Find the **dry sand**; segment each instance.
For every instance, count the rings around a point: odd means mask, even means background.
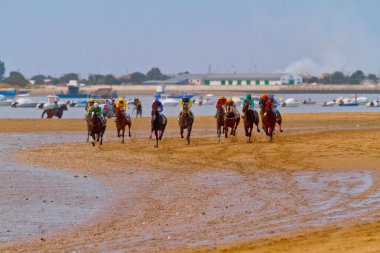
[[[284,134],[276,133],[273,143],[269,143],[263,133],[254,133],[253,143],[246,143],[241,125],[238,130],[238,136],[224,139],[218,144],[215,136],[215,118],[197,116],[191,145],[186,145],[184,140],[177,138],[166,138],[156,149],[152,140],[147,139],[149,128],[149,118],[133,120],[133,138],[122,145],[115,136],[114,122],[109,122],[103,146],[93,147],[80,139],[75,143],[64,143],[42,146],[15,153],[12,158],[21,162],[36,164],[78,172],[94,177],[105,185],[109,193],[102,210],[96,214],[86,223],[50,234],[42,242],[38,235],[25,240],[0,245],[0,252],[30,252],[75,251],[79,252],[130,251],[153,252],[157,251],[200,252],[380,252],[380,128],[380,113],[345,113],[339,114],[312,114],[284,115]],[[85,139],[84,122],[76,119],[44,120],[0,119],[0,132],[49,132],[55,134],[83,131],[83,140]],[[178,131],[175,119],[170,119],[166,137],[178,137]]]

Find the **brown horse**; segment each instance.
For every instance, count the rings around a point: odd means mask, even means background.
[[[224,134],[224,123],[225,111],[223,106],[222,105],[218,105],[217,109],[216,120],[217,118],[216,124],[217,128],[217,132],[218,142],[220,142],[220,137],[222,133],[222,130]]]
[[[103,137],[106,127],[106,125],[103,125],[103,124],[99,115],[95,113],[92,113],[90,125],[90,134],[92,138],[92,145],[95,146],[95,136],[97,137],[96,140],[97,141],[101,140],[100,141],[100,145],[102,145],[103,141]]]
[[[273,109],[275,110],[276,118],[276,122],[279,126],[280,132],[283,132],[282,125],[281,127],[282,123],[282,117],[280,113],[277,109]]]
[[[252,133],[253,126],[255,123],[257,130],[257,132],[260,132],[258,125],[259,125],[259,116],[257,112],[257,111],[252,108],[250,108],[250,106],[248,102],[246,102],[243,106],[242,112],[245,113],[244,120],[244,125],[246,136],[248,140],[246,141],[250,142]]]
[[[154,131],[156,139],[156,143],[155,147],[158,147],[158,140],[161,140],[165,129],[167,124],[167,120],[165,116],[158,112],[157,108],[155,107],[152,108],[151,117],[152,115],[151,121],[151,135]],[[150,134],[150,138],[152,138],[152,134],[151,136]]]
[[[186,139],[188,144],[190,144],[190,136],[194,120],[194,116],[191,116],[188,107],[186,103],[185,105],[184,103],[182,112],[179,118],[179,123],[181,139],[185,137],[183,135],[184,129],[187,129],[187,135]]]
[[[272,142],[273,132],[275,131],[276,119],[276,115],[271,107],[270,106],[265,109],[265,112],[263,116],[263,124],[266,135],[269,137],[270,142]]]
[[[231,106],[227,106],[227,110],[226,114],[224,118],[224,130],[225,138],[229,137],[228,136],[228,129],[231,128],[230,136],[231,135],[236,136],[236,130],[239,124],[240,120],[240,116],[238,116],[231,110]]]
[[[124,143],[124,138],[125,128],[127,124],[128,126],[128,134],[130,138],[131,136],[130,130],[131,126],[131,119],[126,113],[124,110],[120,110],[120,108],[117,108],[116,111],[116,121],[117,135],[118,137],[122,137],[122,143]],[[121,131],[121,135],[120,133]]]
[[[46,112],[47,118],[51,118],[55,117],[62,118],[63,114],[63,111],[67,111],[68,109],[66,104],[61,104],[63,105],[59,105],[59,107],[55,109],[56,108],[52,108],[46,109],[44,110],[41,116],[41,118],[43,118]]]

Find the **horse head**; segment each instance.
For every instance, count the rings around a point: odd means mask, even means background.
[[[63,111],[67,111],[68,109],[67,104],[63,104],[58,108],[61,109]]]
[[[242,111],[244,113],[248,110],[250,109],[250,105],[248,101],[246,101],[243,106]]]

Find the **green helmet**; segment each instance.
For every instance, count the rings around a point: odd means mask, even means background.
[[[251,99],[251,94],[246,94],[246,99]]]

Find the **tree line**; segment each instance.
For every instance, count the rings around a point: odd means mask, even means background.
[[[131,84],[140,84],[148,80],[167,80],[173,76],[162,74],[159,68],[153,67],[145,74],[138,72],[131,73],[130,75],[120,77],[116,77],[111,74],[104,75],[98,74],[90,74],[87,79],[80,78],[79,74],[75,73],[69,73],[65,74],[60,77],[55,77],[48,75],[47,76],[40,74],[36,75],[31,78],[34,82],[35,85],[43,85],[48,79],[51,84],[67,83],[71,80],[78,80],[80,83],[96,85],[104,84],[108,85]],[[360,84],[366,80],[375,84],[379,82],[379,78],[374,74],[365,75],[363,71],[357,70],[350,75],[346,75],[340,71],[336,71],[330,74],[326,74],[321,77],[310,76],[302,78],[305,83],[334,84]],[[0,59],[0,81],[9,84],[24,87],[29,84],[29,80],[26,79],[23,74],[17,71],[11,71],[8,77],[4,77],[5,71],[5,64]]]
[[[148,80],[166,80],[172,77],[172,76],[161,73],[160,69],[156,67],[152,67],[146,74],[139,72],[134,72],[127,76],[117,77],[111,74],[102,75],[100,74],[89,74],[88,78],[81,78],[78,73],[68,73],[63,75],[59,77],[55,77],[48,75],[43,75],[41,74],[35,75],[29,80],[33,80],[35,85],[41,85],[47,82],[52,84],[67,83],[71,80],[76,80],[81,83],[95,85],[99,85],[104,84],[109,85],[132,84],[140,84]],[[4,62],[0,61],[0,81],[7,84],[16,85],[23,87],[27,86],[30,82],[23,74],[18,71],[11,71],[7,77],[4,76],[6,70]]]
[[[365,75],[363,71],[359,70],[358,70],[349,75],[345,75],[344,73],[340,71],[336,71],[331,74],[326,74],[320,77],[320,78],[313,76],[304,78],[304,82],[310,83],[329,84],[362,84],[363,81],[367,80],[373,84],[377,84],[379,80],[379,79],[375,74],[371,74]]]

